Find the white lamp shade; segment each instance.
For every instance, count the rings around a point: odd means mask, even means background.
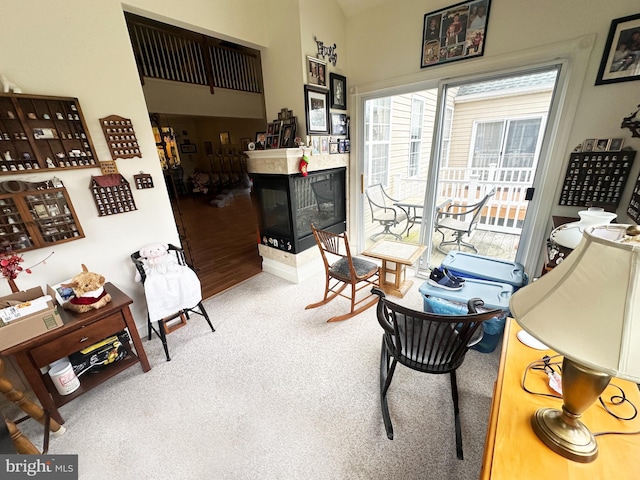
[[[587,228],[579,245],[564,261],[538,280],[519,290],[511,297],[510,306],[511,314],[523,329],[555,351],[575,361],[611,375],[640,383],[640,236],[633,238],[624,234],[628,225],[613,224]]]

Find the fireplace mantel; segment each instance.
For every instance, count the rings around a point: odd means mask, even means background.
[[[300,161],[303,155],[303,150],[300,148],[290,148],[286,149],[273,149],[249,151],[245,152],[248,156],[247,165],[248,173],[291,175],[300,173],[299,166]],[[349,154],[315,154],[311,155],[307,155],[309,162],[307,169],[309,172],[329,169],[339,167],[347,167],[349,159]]]

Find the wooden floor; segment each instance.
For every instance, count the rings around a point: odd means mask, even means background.
[[[262,258],[258,255],[257,240],[258,236],[256,214],[249,195],[238,195],[227,207],[219,208],[211,206],[206,196],[179,196],[178,201],[172,200],[176,221],[184,250],[196,270],[202,286],[202,294],[204,299],[223,291],[261,272]]]

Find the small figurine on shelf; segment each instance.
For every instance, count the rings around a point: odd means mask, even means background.
[[[53,161],[50,157],[46,157],[46,163],[48,168],[55,168],[54,162]]]
[[[13,159],[10,151],[6,151],[4,154],[4,159],[8,161],[12,161]]]

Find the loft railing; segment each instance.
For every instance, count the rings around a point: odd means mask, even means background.
[[[233,44],[130,14],[126,14],[129,34],[141,79],[144,83],[144,77],[175,81],[199,85],[208,86],[213,94],[215,87],[254,93],[262,93],[261,59],[259,51]]]

